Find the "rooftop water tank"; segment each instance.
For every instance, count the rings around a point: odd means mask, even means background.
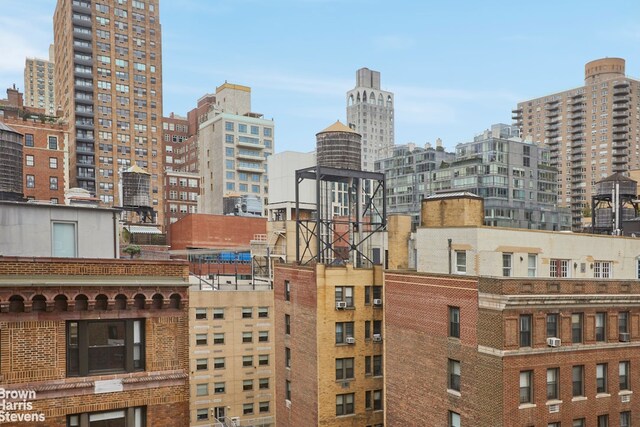
[[[151,175],[143,169],[135,165],[134,165],[122,173],[123,197],[122,203],[124,207],[151,207],[150,184],[150,179]]]
[[[339,121],[316,134],[317,144],[317,165],[323,167],[328,167],[351,170],[361,170],[361,135]]]

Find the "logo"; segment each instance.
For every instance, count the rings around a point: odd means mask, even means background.
[[[40,412],[33,411],[33,402],[36,398],[36,392],[32,390],[15,389],[11,390],[5,389],[0,387],[0,424],[11,422],[23,422],[27,423],[32,422],[41,422],[45,421],[45,415]]]

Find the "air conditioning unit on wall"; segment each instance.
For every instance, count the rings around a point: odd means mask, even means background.
[[[552,338],[547,338],[547,345],[550,347],[557,347],[561,346],[561,340],[560,338],[550,337]]]

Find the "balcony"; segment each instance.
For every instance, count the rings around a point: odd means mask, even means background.
[[[581,104],[573,105],[571,108],[571,112],[573,115],[584,112],[585,107],[584,104],[580,103]]]
[[[616,134],[627,133],[629,130],[629,128],[625,126],[614,126],[613,129],[613,133]]]
[[[629,96],[625,95],[619,95],[617,96],[613,96],[613,102],[614,104],[621,103],[627,103],[629,100]]]
[[[626,142],[628,139],[628,137],[626,133],[614,133],[612,139],[615,142]]]
[[[614,111],[612,115],[613,119],[628,119],[629,117],[629,115],[626,109],[616,110],[614,107]]]
[[[625,80],[620,80],[622,81],[614,81],[613,85],[614,89],[616,88],[629,87],[629,82]]]
[[[241,171],[239,170],[246,171],[256,173],[264,173],[264,167],[261,163],[243,162],[238,161],[236,165],[236,170]]]

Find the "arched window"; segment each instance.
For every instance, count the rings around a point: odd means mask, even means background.
[[[357,91],[356,103],[360,103],[361,101],[360,93],[358,92]]]
[[[363,92],[362,102],[365,103],[367,102],[367,96],[366,92]]]
[[[9,298],[9,312],[13,313],[24,312],[24,298],[18,295],[14,295]]]
[[[382,95],[383,94],[379,94],[378,99],[378,104],[379,106],[383,106],[384,104],[384,99]]]
[[[126,296],[122,294],[118,294],[115,298],[115,309],[120,310],[125,310],[127,305],[127,298]]]
[[[68,298],[64,295],[60,294],[54,297],[54,310],[59,311],[66,311],[68,307]]]
[[[354,99],[353,94],[350,94],[348,100],[348,106],[352,106],[354,102]]]
[[[374,92],[371,92],[370,95],[369,101],[371,104],[375,104],[376,102],[376,98]]]
[[[387,107],[391,108],[393,106],[392,103],[392,99],[390,95],[387,98]]]
[[[179,309],[181,304],[181,298],[179,294],[178,294],[175,293],[170,296],[170,302],[169,306],[170,308]]]
[[[84,311],[88,310],[88,297],[85,295],[81,294],[75,297],[75,311]]]
[[[141,294],[137,294],[134,298],[134,307],[138,309],[144,309],[146,304],[146,299],[145,295]]]
[[[46,298],[42,295],[35,295],[32,299],[32,312],[36,312],[40,311],[42,312],[46,311]]]
[[[152,308],[155,309],[161,309],[163,306],[163,296],[160,294],[154,294],[152,298]]]
[[[100,294],[96,296],[95,306],[95,310],[107,310],[108,302],[108,298],[105,294]]]

